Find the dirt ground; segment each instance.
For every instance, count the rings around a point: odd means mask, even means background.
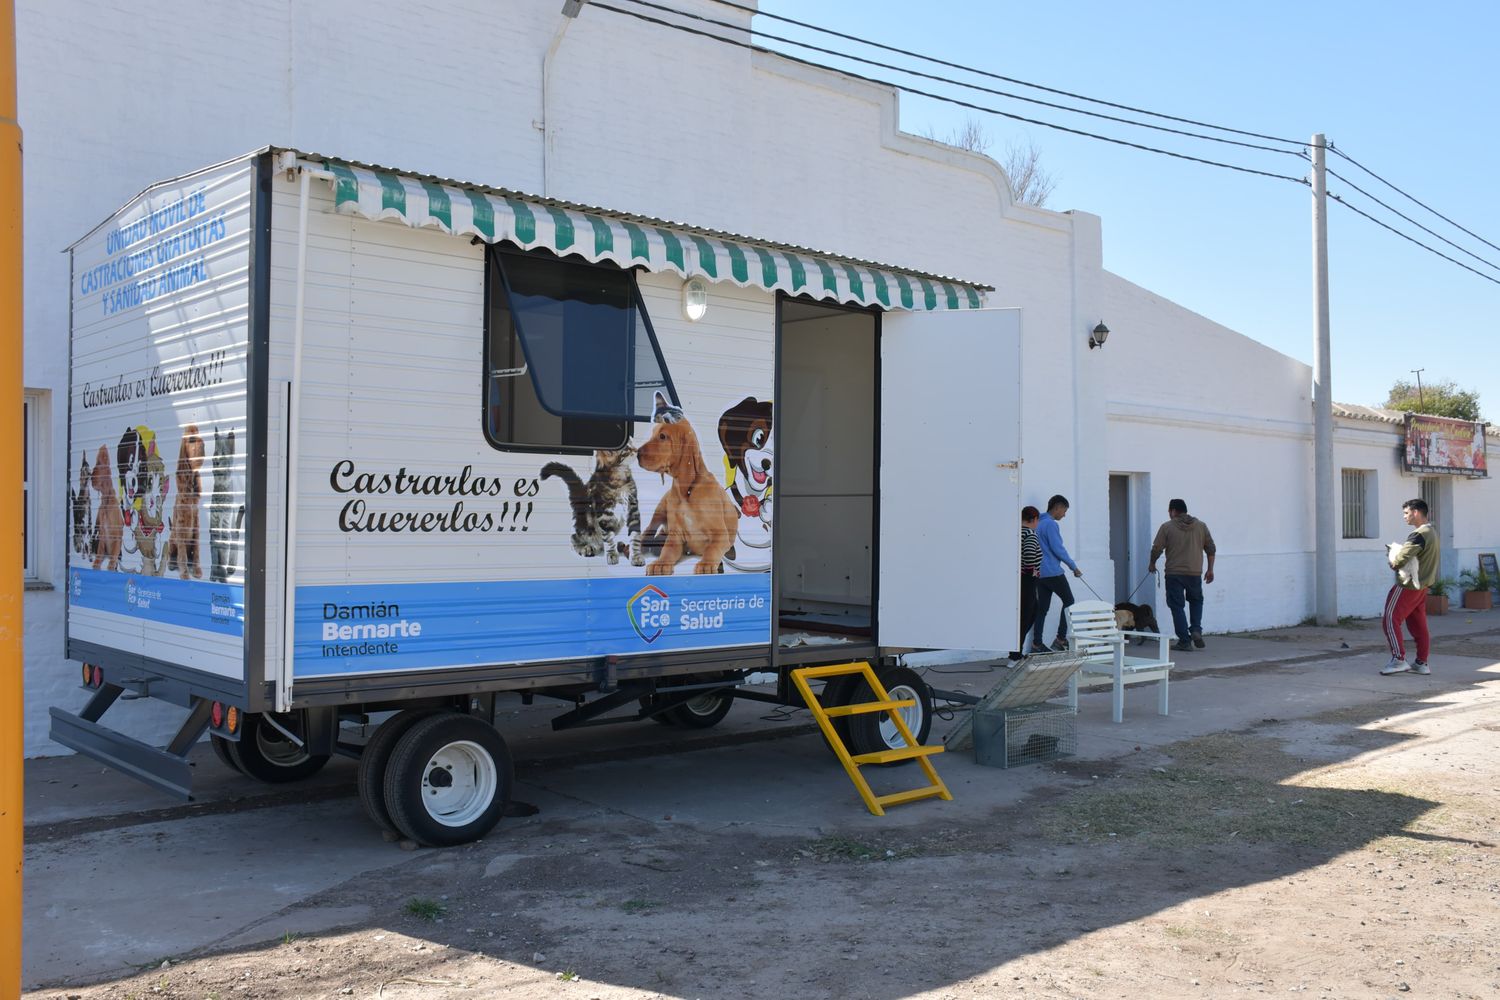
[[[255,949],[187,957],[94,987],[37,991],[35,998],[248,998],[999,997],[1213,997],[1292,992],[1325,997],[1500,997],[1500,857],[1495,841],[1500,804],[1500,698],[1478,684],[1423,700],[1398,696],[1371,707],[1258,725],[1128,756],[1118,764],[1057,763],[1047,791],[971,824],[892,837],[826,835],[815,839],[691,831],[625,817],[613,824],[511,818],[486,842],[438,852],[374,879],[351,880],[316,901],[373,906],[374,917],[344,931],[284,939]],[[1500,660],[1500,638],[1465,650]]]

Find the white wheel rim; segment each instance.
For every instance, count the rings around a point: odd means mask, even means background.
[[[297,766],[308,760],[310,755],[305,747],[300,747],[269,725],[263,723],[256,728],[255,744],[258,751],[266,763],[279,767],[288,768]]]
[[[697,696],[683,703],[683,708],[695,715],[705,717],[712,715],[721,705],[721,695],[710,693]]]
[[[911,700],[916,704],[896,710],[914,737],[919,738],[923,711],[921,699],[917,691],[907,685],[899,685],[887,689],[892,701]],[[893,721],[884,712],[881,717],[880,732],[883,741],[887,747],[894,749],[904,748],[908,745]]]
[[[462,827],[478,819],[494,802],[499,783],[497,767],[491,755],[479,745],[471,741],[458,741],[444,746],[434,753],[424,767],[421,790],[424,809],[433,820],[447,827]]]

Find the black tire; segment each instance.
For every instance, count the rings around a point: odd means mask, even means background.
[[[675,721],[671,716],[671,711],[664,711],[647,717],[657,724],[668,727],[675,726]],[[649,709],[654,708],[658,700],[658,695],[649,695],[640,699],[640,704],[643,709]]]
[[[914,670],[904,667],[892,667],[878,671],[877,676],[893,700],[913,699],[917,702],[914,707],[901,710],[918,744],[924,744],[930,732],[933,712],[931,689]],[[849,745],[851,753],[857,755],[904,747],[905,743],[885,712],[863,714],[849,717]],[[856,677],[849,703],[874,700],[869,684],[860,677]],[[910,761],[901,761],[881,766],[895,766]]]
[[[226,754],[235,767],[247,776],[266,783],[279,784],[304,780],[321,770],[330,761],[330,755],[313,754],[292,742],[273,726],[267,724],[259,714],[247,714],[244,719],[239,742],[225,741],[224,747]]]
[[[384,796],[390,819],[402,835],[425,846],[452,846],[477,840],[493,828],[505,812],[514,784],[512,760],[504,740],[492,726],[475,717],[443,711],[417,720],[397,739],[385,769]]]
[[[244,775],[231,756],[227,746],[234,742],[211,734],[210,741],[215,755],[225,767],[237,774]]]
[[[848,675],[831,678],[825,685],[818,697],[820,703],[825,709],[849,704],[857,677]],[[847,750],[851,745],[850,717],[832,717],[829,721]]]
[[[717,725],[728,713],[732,707],[734,699],[732,692],[725,690],[701,692],[682,704],[676,706],[665,713],[670,716],[673,724],[687,729],[706,729]]]
[[[376,826],[388,833],[400,835],[400,831],[391,819],[385,797],[385,777],[389,761],[396,742],[419,720],[431,714],[433,710],[408,710],[400,712],[383,722],[369,739],[360,755],[357,782],[360,800],[366,814]]]

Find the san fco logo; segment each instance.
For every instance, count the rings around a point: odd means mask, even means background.
[[[646,585],[627,601],[627,614],[636,633],[643,641],[649,644],[659,638],[671,623],[670,607],[672,602],[666,593],[654,585]]]
[[[140,610],[150,609],[156,603],[160,603],[162,599],[162,593],[158,590],[149,589],[139,585],[133,577],[127,579],[125,583],[125,599],[127,606]]]

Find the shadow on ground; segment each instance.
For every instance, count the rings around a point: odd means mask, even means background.
[[[786,834],[764,823],[750,795],[738,813],[709,828],[660,811],[662,777],[647,761],[557,762],[524,772],[516,795],[543,803],[542,815],[506,822],[484,843],[402,856],[392,844],[383,861],[175,964],[65,995],[122,998],[156,986],[153,996],[202,996],[245,987],[255,997],[366,995],[466,996],[581,977],[594,987],[678,996],[743,995],[894,998],[986,976],[997,967],[1225,890],[1286,879],[1373,845],[1415,856],[1492,850],[1486,817],[1456,811],[1419,771],[1377,783],[1345,764],[1402,750],[1424,737],[1406,721],[1461,708],[1485,675],[1477,671],[1429,686],[1425,697],[1397,694],[1295,720],[1268,718],[1238,731],[1199,736],[1106,762],[1074,761],[1043,765],[1045,779],[1017,803],[947,815],[939,828],[825,821],[816,835]],[[708,786],[760,771],[756,794],[792,794],[799,783],[827,785],[837,770],[814,734],[699,753],[688,772]],[[622,809],[571,796],[603,766],[618,784],[637,783],[636,808]],[[131,836],[163,838],[189,850],[202,816],[137,827]],[[120,831],[79,831],[66,846],[71,854],[105,851]],[[375,832],[340,826],[328,835],[355,838],[374,856],[383,851]],[[1463,653],[1487,655],[1494,636],[1466,639]],[[293,803],[269,811],[317,809],[318,803]],[[788,752],[798,753],[802,772],[785,767]]]

